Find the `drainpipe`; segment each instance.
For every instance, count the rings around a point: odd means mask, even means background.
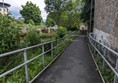
[[[92,12],[93,4],[93,0],[91,0],[91,4],[90,11],[90,26],[89,33],[91,33],[92,29]]]

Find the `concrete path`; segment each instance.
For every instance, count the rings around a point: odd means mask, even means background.
[[[89,51],[85,40],[84,37],[80,37],[75,40],[79,40],[77,41],[73,41],[66,49],[62,54],[56,61],[56,62],[53,63],[49,69],[48,69],[40,76],[33,82],[36,83],[102,83],[102,82],[99,75],[95,65]]]

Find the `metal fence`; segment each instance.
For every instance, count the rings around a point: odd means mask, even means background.
[[[51,52],[51,56],[53,57],[53,52],[54,54],[53,49],[54,49],[60,46],[64,43],[66,42],[60,42],[59,44],[59,41],[63,41],[66,39],[63,38],[61,39],[59,39],[52,41],[40,44],[28,47],[21,49],[6,53],[2,54],[0,54],[0,58],[3,57],[4,58],[6,56],[10,56],[10,55],[22,52],[24,53],[24,62],[21,64],[13,68],[12,69],[5,72],[1,74],[0,73],[0,78],[4,77],[5,76],[18,69],[22,67],[26,68],[25,69],[25,71],[26,83],[30,83],[32,81],[29,80],[28,67],[28,63],[29,63],[35,60],[40,57],[42,57],[42,64],[45,69],[45,62],[44,64],[45,58],[45,54],[49,52]],[[36,48],[37,47],[41,47],[42,49],[42,53],[41,54],[36,56],[33,58],[29,60],[27,58],[27,50]],[[47,44],[51,44],[51,49],[50,49],[46,51],[44,49],[44,45],[46,45]],[[57,43],[55,47],[54,45],[54,41],[55,42]]]
[[[93,37],[93,33],[91,33],[87,35],[91,50],[91,51],[93,55],[93,57],[95,61],[97,67],[101,77],[103,81],[103,83],[118,83],[118,53],[110,48],[106,46],[98,41]],[[105,76],[105,72],[107,71],[104,71],[108,68],[105,66],[108,66],[113,74],[109,79],[113,79],[112,78],[114,79],[109,82],[106,81],[104,77]],[[114,57],[115,55],[116,59],[115,57],[116,61],[115,59],[115,63],[116,64],[112,65],[108,58],[109,53],[111,53],[111,56]],[[101,67],[100,69],[100,64],[101,66]],[[99,63],[103,63],[101,64]],[[109,74],[110,76],[110,73]]]

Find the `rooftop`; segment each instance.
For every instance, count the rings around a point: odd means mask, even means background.
[[[5,6],[10,7],[11,5],[7,3],[4,3]],[[0,5],[3,5],[3,2],[0,2]]]

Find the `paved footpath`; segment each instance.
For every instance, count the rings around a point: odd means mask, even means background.
[[[73,41],[66,49],[58,59],[53,63],[49,69],[48,69],[40,76],[33,82],[36,83],[102,83],[102,82],[99,75],[97,70],[90,53],[88,48],[84,37],[80,37],[75,40],[79,40],[77,41]]]

